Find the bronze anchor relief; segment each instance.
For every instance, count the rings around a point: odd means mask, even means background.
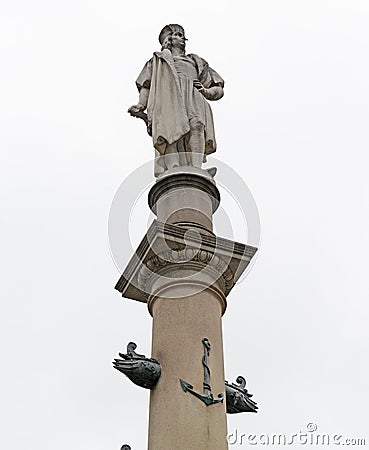
[[[203,338],[202,341],[204,348],[204,355],[202,359],[202,363],[204,368],[203,394],[194,391],[193,386],[189,383],[181,379],[179,380],[182,388],[186,394],[187,391],[202,401],[207,406],[221,402],[223,402],[224,398],[224,393],[218,394],[218,398],[214,398],[214,397],[211,391],[210,380],[210,370],[208,364],[208,360],[210,353],[210,343],[207,338]]]

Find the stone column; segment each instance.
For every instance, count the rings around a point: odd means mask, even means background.
[[[227,427],[225,402],[207,406],[197,398],[189,393],[185,393],[181,387],[179,380],[182,379],[192,384],[195,391],[202,393],[204,368],[202,364],[203,350],[202,339],[207,336],[211,344],[209,367],[211,371],[211,387],[215,398],[220,393],[224,393],[223,351],[221,317],[222,313],[221,294],[209,288],[201,293],[185,296],[185,286],[177,286],[169,290],[174,298],[160,298],[160,292],[150,308],[153,316],[152,356],[160,361],[162,368],[162,376],[150,396],[149,439],[149,450],[167,449],[190,450],[223,450],[228,448],[226,440]]]
[[[190,167],[186,167],[187,171],[177,170],[167,171],[164,175],[160,177],[149,193],[149,205],[152,210],[157,216],[158,221],[168,224],[172,224],[184,227],[188,229],[196,229],[206,233],[212,232],[213,228],[213,214],[219,206],[220,199],[220,195],[213,179],[206,171]]]
[[[149,194],[149,206],[157,216],[129,263],[116,286],[123,296],[147,303],[149,311],[153,318],[152,341],[152,357],[159,361],[161,366],[161,376],[150,396],[148,450],[228,450],[227,433],[224,365],[221,320],[226,308],[226,297],[256,251],[254,248],[215,236],[213,232],[212,217],[219,204],[220,197],[213,178],[204,170],[192,168],[181,169],[166,172],[164,176],[159,177]]]
[[[224,450],[228,448],[226,440],[227,430],[225,401],[208,405],[181,387],[180,378],[193,385],[193,390],[203,395],[204,367],[202,362],[204,354],[203,338],[208,338],[211,346],[208,363],[210,371],[210,385],[215,399],[219,393],[224,395],[224,366],[221,318],[225,310],[226,301],[221,282],[216,281],[223,275],[208,264],[214,255],[204,250],[194,262],[195,251],[186,245],[181,259],[176,257],[175,251],[154,268],[155,275],[150,278],[148,307],[153,319],[152,342],[152,356],[160,361],[162,368],[162,375],[150,397],[149,440],[148,450],[170,449],[187,450]],[[196,230],[201,233],[212,234],[212,216],[219,203],[219,194],[214,182],[204,170],[199,173],[173,173],[159,179],[149,194],[149,204],[161,222],[181,226],[188,230]]]

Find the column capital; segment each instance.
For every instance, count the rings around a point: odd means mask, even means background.
[[[124,297],[147,303],[150,295],[155,295],[155,291],[160,290],[167,284],[179,283],[192,285],[192,291],[187,295],[192,295],[195,288],[199,292],[211,286],[215,286],[226,297],[249,264],[256,252],[257,248],[212,235],[203,233],[199,230],[189,230],[180,226],[165,224],[155,220],[152,224],[129,262],[115,287]]]

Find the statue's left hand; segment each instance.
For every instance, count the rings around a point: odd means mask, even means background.
[[[195,79],[193,82],[194,87],[208,100],[216,100],[220,99],[223,95],[223,90],[222,86],[218,86],[218,85],[210,87],[211,88],[205,88],[199,80]]]
[[[209,98],[209,89],[205,88],[199,80],[195,79],[194,81],[193,79],[193,84],[196,89],[206,98],[204,99],[211,99],[211,95]]]
[[[202,93],[204,93],[205,89],[205,88],[199,80],[195,79],[194,81],[193,79],[193,84],[196,89],[197,89]]]

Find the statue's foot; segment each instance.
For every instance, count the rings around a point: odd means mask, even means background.
[[[157,178],[158,177],[165,172],[165,169],[161,167],[157,168],[155,168],[154,172],[154,176]]]
[[[217,172],[217,168],[215,167],[211,167],[213,168],[206,169],[210,176],[213,177],[215,176]]]
[[[180,165],[178,166],[169,168],[160,173],[156,178],[162,178],[176,174],[185,173],[191,175],[199,175],[208,179],[213,180],[217,172],[217,167],[206,168],[208,169],[195,167],[191,165],[184,166]]]

